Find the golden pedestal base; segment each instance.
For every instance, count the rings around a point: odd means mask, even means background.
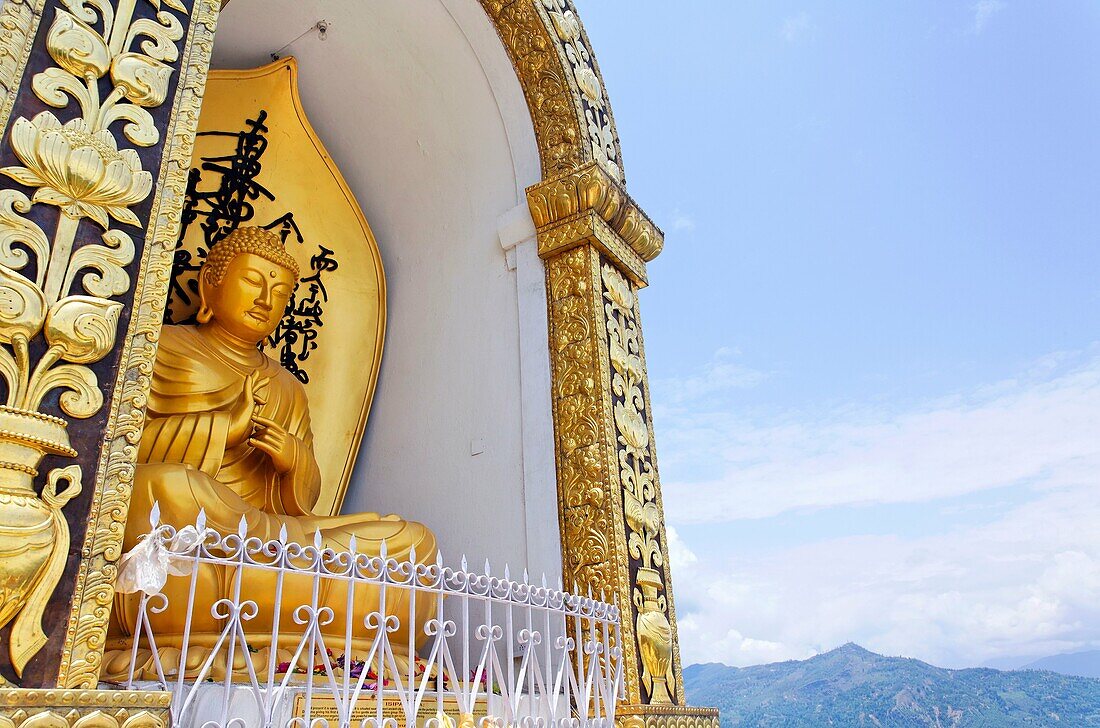
[[[616,712],[617,724],[622,728],[719,728],[719,712],[717,708],[704,708],[668,705],[619,705]]]
[[[0,689],[0,728],[18,728],[29,725],[55,727],[80,725],[80,728],[168,728],[171,693],[154,691],[38,689]]]

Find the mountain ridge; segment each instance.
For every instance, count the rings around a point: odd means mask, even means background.
[[[1018,669],[1025,670],[1046,670],[1067,675],[1073,675],[1092,678],[1100,678],[1100,650],[1091,650],[1071,653],[1063,653],[1044,657],[1030,661]]]
[[[915,659],[881,656],[853,643],[849,643],[811,658],[740,668],[711,663],[690,666],[684,670],[685,691],[690,704],[718,706],[722,711],[723,728],[755,726],[782,726],[788,728],[827,726],[866,726],[906,728],[1011,728],[1017,726],[1100,726],[1100,680],[1041,671],[1000,671],[988,668],[943,669]]]

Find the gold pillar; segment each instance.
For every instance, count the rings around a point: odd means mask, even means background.
[[[480,0],[511,58],[531,113],[544,181],[526,191],[538,235],[539,252],[547,265],[552,389],[563,571],[568,584],[612,595],[623,612],[623,651],[626,670],[626,695],[618,716],[633,728],[718,728],[717,710],[685,707],[662,507],[654,450],[648,388],[636,294],[646,283],[645,264],[660,252],[664,236],[625,192],[621,151],[609,99],[589,40],[572,0]]]
[[[637,293],[646,283],[645,263],[660,252],[664,237],[598,160],[571,172],[529,188],[527,198],[537,230],[540,256],[546,261],[560,524],[566,583],[599,592],[609,590],[623,612],[623,651],[626,695],[619,711],[621,722],[634,728],[668,726],[716,728],[717,710],[685,706],[661,495],[656,460]]]
[[[0,726],[41,725],[166,726],[168,695],[160,692],[96,691],[150,375],[167,292],[182,203],[220,2],[213,0],[5,0],[0,13],[0,319],[0,586]]]

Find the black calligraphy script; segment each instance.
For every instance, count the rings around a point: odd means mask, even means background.
[[[261,110],[239,131],[210,131],[197,134],[234,139],[233,152],[223,155],[204,156],[190,171],[183,210],[180,238],[174,255],[172,276],[164,320],[166,324],[194,324],[198,298],[198,272],[210,249],[243,224],[254,224],[256,200],[276,201],[276,195],[257,181],[262,169],[261,160],[268,146],[265,110]],[[305,363],[316,347],[328,295],[323,278],[325,274],[337,270],[339,264],[332,249],[318,243],[316,253],[310,258],[310,273],[302,277],[284,312],[284,316],[266,343],[279,351],[279,363],[302,383],[310,382]],[[296,243],[304,245],[304,238],[291,210],[259,227],[279,232],[285,246],[292,236]],[[184,236],[193,224],[202,230],[202,242],[191,251],[183,247]]]

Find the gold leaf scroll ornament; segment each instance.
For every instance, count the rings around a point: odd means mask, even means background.
[[[660,541],[662,523],[661,510],[656,500],[657,486],[644,392],[645,371],[636,312],[636,297],[630,284],[614,267],[604,264],[601,274],[604,286],[605,312],[612,372],[612,390],[615,400],[613,414],[619,448],[618,455],[629,554],[638,566],[632,600],[637,611],[635,630],[642,666],[642,681],[649,694],[651,704],[670,704],[674,702],[668,684],[675,684],[673,659],[674,639],[663,575],[664,556]]]
[[[46,49],[56,65],[34,75],[30,87],[40,100],[61,112],[44,111],[29,119],[20,116],[11,126],[10,145],[21,165],[2,168],[1,173],[34,191],[30,196],[16,189],[0,190],[0,374],[7,383],[7,399],[0,407],[0,629],[12,623],[9,652],[17,677],[47,641],[40,622],[64,569],[69,547],[69,527],[60,509],[81,491],[81,468],[77,465],[51,470],[39,497],[33,487],[39,463],[47,454],[76,457],[67,433],[68,421],[39,411],[48,393],[60,388],[59,407],[69,417],[89,418],[101,409],[104,398],[95,374],[87,365],[100,361],[114,349],[122,304],[110,299],[130,290],[128,267],[136,255],[132,238],[112,224],[141,225],[131,207],[144,201],[152,190],[152,175],[144,170],[136,150],[120,147],[111,126],[119,124],[121,136],[136,146],[154,146],[161,136],[147,108],[163,104],[173,70],[164,63],[176,61],[183,25],[170,13],[161,11],[161,0],[148,0],[158,11],[155,20],[133,18],[138,0],[82,2],[65,0],[68,10],[57,8],[46,38]],[[60,209],[52,236],[23,215],[39,204]],[[84,218],[101,227],[102,245],[78,238]],[[187,12],[177,0],[162,0],[172,10]],[[34,258],[34,278],[22,273]],[[103,78],[110,77],[111,90],[101,88]],[[80,113],[64,121],[75,105]],[[43,339],[44,347],[30,345]]]

